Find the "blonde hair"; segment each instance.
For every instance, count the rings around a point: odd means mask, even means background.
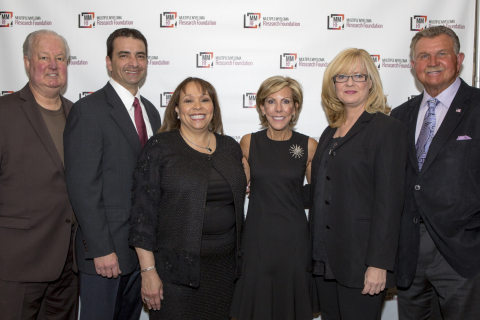
[[[390,113],[391,109],[386,103],[386,96],[384,95],[383,88],[377,68],[374,63],[372,58],[368,52],[362,49],[352,48],[340,52],[328,66],[324,74],[321,97],[331,128],[339,127],[345,122],[346,118],[345,106],[338,98],[335,89],[335,85],[333,79],[335,75],[348,73],[359,64],[363,65],[367,71],[368,77],[367,81],[372,81],[372,86],[366,100],[365,110],[370,113],[381,112],[386,114]]]
[[[289,77],[278,76],[274,76],[264,80],[257,92],[256,101],[256,109],[259,115],[260,123],[263,128],[268,128],[268,122],[266,118],[262,113],[261,106],[263,106],[266,98],[271,94],[279,91],[285,87],[289,87],[292,91],[292,96],[295,108],[295,116],[292,117],[289,123],[289,126],[291,129],[295,127],[299,118],[300,113],[302,109],[303,101],[303,94],[301,85],[295,80]]]

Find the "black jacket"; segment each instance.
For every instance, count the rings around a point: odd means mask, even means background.
[[[118,258],[120,269],[124,275],[133,272],[138,263],[135,250],[128,246],[128,238],[130,222],[132,174],[141,151],[141,146],[138,134],[125,106],[113,87],[108,82],[105,87],[75,103],[68,117],[64,134],[65,170],[68,193],[79,224],[76,240],[76,249],[78,269],[85,273],[96,275],[93,259],[115,252]],[[142,97],[142,102],[145,107],[153,132],[157,131],[160,125],[160,116],[154,105]]]
[[[371,113],[364,112],[330,155],[326,176],[324,199],[316,199],[328,203],[324,214],[326,230],[315,230],[315,232],[324,232],[327,255],[332,271],[339,284],[349,287],[364,288],[364,276],[368,266],[371,266],[387,270],[387,287],[395,286],[393,272],[396,260],[400,217],[403,205],[406,157],[406,148],[405,129],[400,122],[382,113]],[[314,225],[315,195],[318,167],[325,149],[334,135],[336,128],[327,127],[321,136],[312,164],[311,206],[309,217],[312,235]]]
[[[191,148],[183,139],[178,130],[156,134],[149,140],[139,160],[134,176],[130,245],[154,252],[157,271],[162,281],[194,287],[198,287],[200,278],[200,251],[207,190],[212,166],[223,176],[232,189],[236,218],[237,273],[240,268],[240,241],[241,229],[244,218],[244,207],[246,179],[242,164],[242,152],[238,143],[231,137],[215,134],[217,144],[216,151],[212,154],[203,154]]]
[[[409,287],[415,275],[419,251],[419,219],[422,218],[429,233],[439,251],[457,273],[466,278],[471,278],[480,271],[480,105],[480,90],[469,86],[463,81],[442,123],[432,141],[421,172],[419,172],[415,148],[415,133],[418,114],[423,94],[411,99],[392,111],[392,117],[399,119],[405,124],[407,129],[408,157],[406,179],[405,205],[401,222],[401,233],[399,247],[399,259],[397,285],[401,287]],[[467,140],[457,140],[462,135],[472,138]]]

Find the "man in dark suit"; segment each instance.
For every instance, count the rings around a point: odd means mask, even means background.
[[[397,277],[399,313],[401,319],[430,319],[431,302],[439,300],[443,319],[480,319],[480,310],[478,303],[480,296],[480,127],[480,90],[471,87],[458,77],[465,54],[459,52],[460,44],[457,36],[451,29],[441,26],[429,28],[417,33],[411,41],[412,63],[417,78],[424,86],[423,93],[392,111],[392,116],[405,123],[407,131],[409,160],[407,164],[405,204],[401,224]]]
[[[114,31],[107,40],[107,67],[112,77],[105,87],[75,103],[68,118],[64,136],[66,173],[67,185],[73,208],[77,213],[79,228],[76,239],[77,258],[80,274],[81,320],[138,319],[141,311],[140,278],[138,267],[138,260],[134,249],[128,246],[128,239],[130,224],[132,174],[144,143],[160,128],[160,116],[154,105],[139,95],[139,83],[145,79],[147,68],[147,40],[138,30],[125,28]]]
[[[72,269],[75,265],[73,259],[73,235],[76,229],[76,221],[68,196],[65,180],[63,158],[63,133],[66,118],[73,104],[59,94],[66,84],[69,52],[66,40],[51,30],[40,30],[28,34],[23,46],[24,62],[30,82],[21,90],[0,98],[0,320],[38,319],[76,320],[78,309],[78,279]]]

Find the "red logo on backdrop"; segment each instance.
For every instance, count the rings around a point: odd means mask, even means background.
[[[79,21],[79,28],[94,28],[95,26],[95,13],[93,12],[82,12],[82,13],[78,15]]]
[[[163,12],[160,16],[160,27],[163,28],[172,28],[177,27],[177,22],[178,24],[177,17],[177,12]]]
[[[81,92],[79,95],[79,99],[83,98],[93,93],[94,92]]]
[[[0,11],[0,27],[13,27],[13,12]]]
[[[420,31],[425,29],[426,27],[427,29],[427,16],[423,15],[414,15],[414,16],[410,18],[410,30],[413,31]]]
[[[374,63],[377,67],[377,69],[380,69],[380,55],[371,55],[372,59],[374,62]]]
[[[160,96],[160,106],[163,107],[167,107],[169,102],[170,102],[171,98],[173,94],[173,92],[163,92]]]
[[[330,30],[342,30],[344,29],[344,25],[345,15],[343,14],[332,14],[329,16],[327,16],[327,29]]]
[[[248,14],[244,15],[244,28],[260,28],[261,26],[261,14],[259,13],[246,13]]]
[[[299,56],[295,53],[282,53],[284,54],[280,55],[280,69],[296,69],[297,67],[297,56]]]
[[[196,55],[197,59],[196,67],[199,68],[213,68],[214,64],[213,60],[214,56],[213,57],[213,52],[200,52],[200,53]]]
[[[255,93],[247,93],[243,95],[243,108],[256,108],[256,98],[257,94]]]

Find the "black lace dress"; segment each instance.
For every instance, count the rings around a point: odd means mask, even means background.
[[[164,284],[164,298],[159,311],[150,311],[150,319],[229,319],[228,315],[233,294],[237,267],[238,244],[243,215],[243,205],[246,181],[241,162],[241,150],[236,142],[228,137],[216,135],[217,143],[217,150],[210,155],[197,152],[188,146],[178,133],[178,131],[156,134],[148,143],[140,159],[135,175],[132,208],[132,229],[130,237],[130,245],[153,251],[158,273]]]

